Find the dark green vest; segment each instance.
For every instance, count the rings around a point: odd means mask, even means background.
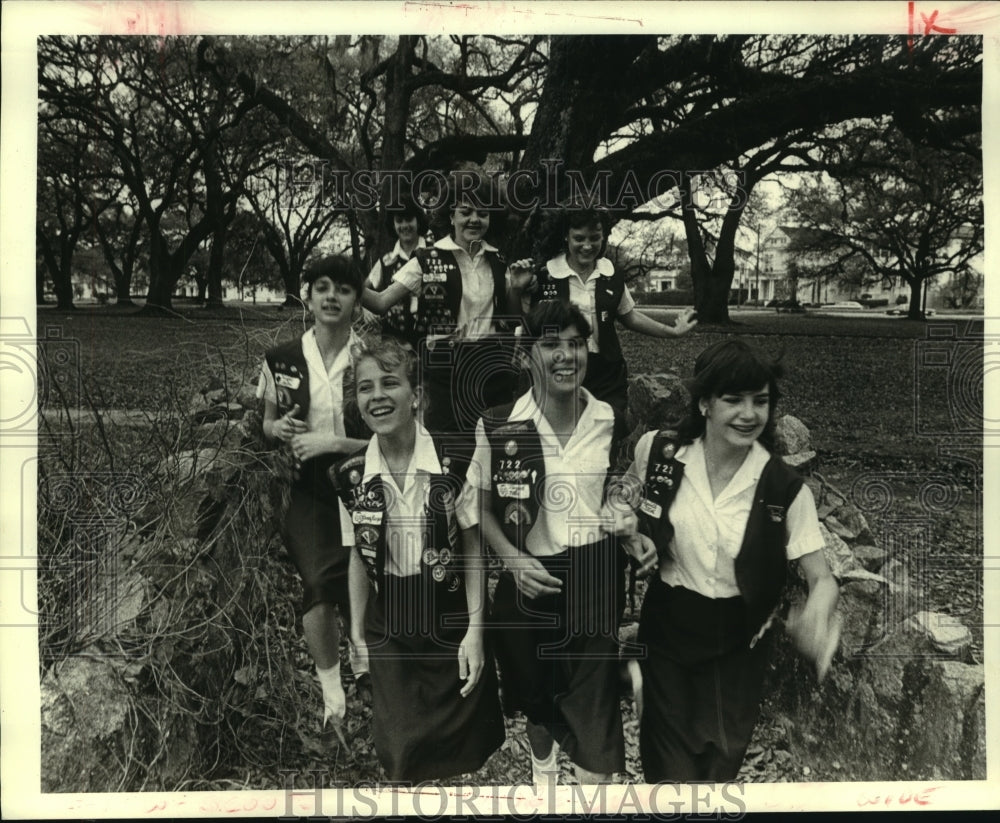
[[[509,421],[515,403],[487,410],[483,417],[484,429],[490,448],[491,509],[507,539],[521,551],[525,551],[525,540],[536,522],[545,494],[545,470],[544,451],[540,436],[533,421]],[[612,468],[616,465],[617,454],[625,435],[624,419],[616,411],[609,451],[609,469],[604,488],[607,493]]]
[[[454,251],[432,247],[415,250],[414,256],[420,263],[422,274],[413,331],[416,338],[423,338],[429,335],[449,335],[455,333],[463,291],[462,277]],[[506,264],[501,256],[494,252],[486,252],[485,256],[490,266],[494,283],[493,310],[494,322],[503,324],[506,310]]]
[[[439,444],[434,441],[443,473],[431,477],[428,497],[424,510],[425,527],[422,541],[421,574],[450,591],[456,591],[461,587],[464,574],[463,553],[455,512],[455,503],[463,485],[468,466],[468,459],[444,454]],[[330,472],[334,487],[351,516],[355,537],[355,545],[376,590],[384,574],[386,553],[386,500],[384,484],[380,476],[372,477],[368,483],[362,483],[365,470],[365,449],[335,464]]]
[[[738,588],[747,607],[749,623],[758,630],[764,624],[780,600],[787,574],[785,521],[788,510],[802,486],[803,479],[777,455],[772,455],[765,466],[757,485],[742,544],[735,561],[735,573]],[[676,431],[662,430],[654,436],[647,464],[641,504],[637,513],[640,531],[654,540],[662,559],[669,551],[669,545],[674,533],[668,514],[684,474],[684,464],[674,458],[679,447]]]
[[[305,421],[310,407],[309,369],[306,362],[300,337],[282,344],[266,352],[265,359],[275,381],[278,415],[284,415],[296,405],[300,406],[297,418]],[[331,492],[327,472],[334,462],[344,455],[330,454],[319,455],[300,464],[296,463],[293,472],[293,482],[300,487],[307,488],[325,497]],[[356,402],[350,401],[351,367],[344,371],[343,384],[345,402],[342,410],[346,437],[368,439],[372,434],[363,421]]]
[[[615,322],[619,304],[624,294],[625,288],[624,276],[617,269],[611,277],[598,275],[595,290],[595,315],[600,353],[609,360],[620,361],[623,357]],[[569,278],[552,278],[545,265],[537,273],[538,287],[532,297],[532,305],[542,300],[560,300],[564,303],[570,303]]]

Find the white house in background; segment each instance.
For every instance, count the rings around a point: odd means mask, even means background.
[[[776,297],[777,282],[783,278],[764,272],[762,264],[758,271],[755,239],[748,240],[740,235],[735,251],[735,270],[730,293],[730,303],[745,302],[749,300],[760,300],[765,302]],[[649,291],[658,292],[678,290],[679,270],[652,269],[646,277]],[[712,254],[713,250],[709,248],[707,253]]]
[[[810,278],[800,278],[797,287],[797,297],[800,302],[815,303],[829,303],[841,301],[858,300],[863,296],[875,301],[885,300],[890,305],[894,305],[901,299],[910,300],[910,287],[900,279],[892,286],[872,270],[870,282],[863,284],[844,284],[833,278],[814,280]],[[762,271],[769,277],[773,277],[778,281],[785,281],[783,288],[787,292],[787,265],[789,257],[788,246],[795,240],[815,230],[799,227],[783,225],[775,228],[762,242]],[[947,308],[944,293],[949,291],[957,275],[954,271],[931,279],[925,286],[927,290],[926,304],[928,308]],[[982,256],[972,260],[972,268],[977,274],[982,275]],[[980,281],[978,294],[973,306],[984,307],[983,287]]]

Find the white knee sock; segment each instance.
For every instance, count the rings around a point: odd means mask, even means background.
[[[340,677],[340,662],[327,669],[316,668],[316,672],[322,688],[324,703],[324,722],[331,717],[339,722],[343,719],[346,713],[346,697]]]

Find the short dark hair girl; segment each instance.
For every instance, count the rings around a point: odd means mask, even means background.
[[[314,260],[305,267],[302,276],[302,283],[307,286],[307,297],[311,297],[313,284],[322,277],[329,277],[335,285],[343,284],[352,287],[359,297],[362,292],[365,275],[353,262],[350,258],[344,255],[328,255]]]
[[[590,337],[592,329],[587,319],[580,309],[574,303],[564,303],[560,300],[545,300],[539,302],[523,319],[523,332],[520,338],[520,342],[526,352],[547,333],[558,333],[573,326],[585,340]]]
[[[428,218],[424,211],[416,201],[409,197],[404,197],[397,203],[386,206],[386,218],[388,227],[394,231],[394,220],[398,218],[402,220],[416,219],[418,233],[421,237],[426,234],[428,229]]]
[[[706,423],[700,407],[701,401],[727,394],[758,390],[766,386],[769,391],[769,409],[768,420],[759,439],[762,444],[771,451],[774,443],[775,408],[780,395],[777,383],[784,373],[779,358],[770,358],[740,338],[729,338],[711,345],[701,352],[696,359],[693,378],[687,382],[691,398],[687,415],[680,424],[679,435],[682,442],[689,443],[705,433]]]

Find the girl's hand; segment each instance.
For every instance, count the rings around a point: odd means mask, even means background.
[[[460,691],[461,697],[466,697],[472,693],[482,674],[485,663],[482,634],[481,630],[470,628],[467,632],[460,646],[458,653],[459,679],[466,681]]]
[[[786,630],[800,653],[815,663],[818,681],[822,682],[828,671],[840,641],[842,621],[840,615],[823,613],[819,608],[811,607],[808,599],[805,604],[796,604],[791,607],[785,622]]]
[[[523,595],[531,599],[548,594],[558,594],[562,589],[562,581],[558,578],[551,575],[537,559],[529,555],[522,554],[507,562],[508,569],[512,572],[516,586]]]
[[[304,431],[293,436],[290,442],[294,456],[301,462],[332,451],[329,435],[325,433]]]
[[[352,669],[357,677],[359,673],[364,673],[369,672],[369,657],[367,643],[362,637],[352,637],[351,641],[352,651]]]
[[[533,261],[529,258],[525,258],[512,263],[509,268],[511,288],[532,293],[537,285],[537,279],[533,271]]]
[[[297,403],[293,408],[286,413],[275,420],[272,425],[271,430],[273,437],[283,442],[290,442],[295,435],[306,432],[308,429],[306,422],[295,417],[300,412],[300,407]]]
[[[602,507],[600,514],[602,530],[607,533],[623,538],[629,538],[637,533],[638,520],[633,508],[621,501],[608,501]]]
[[[675,320],[673,327],[675,336],[681,336],[691,331],[697,324],[696,311],[692,308],[688,308],[683,311]]]
[[[644,577],[655,571],[658,565],[658,555],[655,543],[649,536],[637,533],[631,537],[626,539],[623,544],[626,552],[637,561],[637,573],[638,577]]]

